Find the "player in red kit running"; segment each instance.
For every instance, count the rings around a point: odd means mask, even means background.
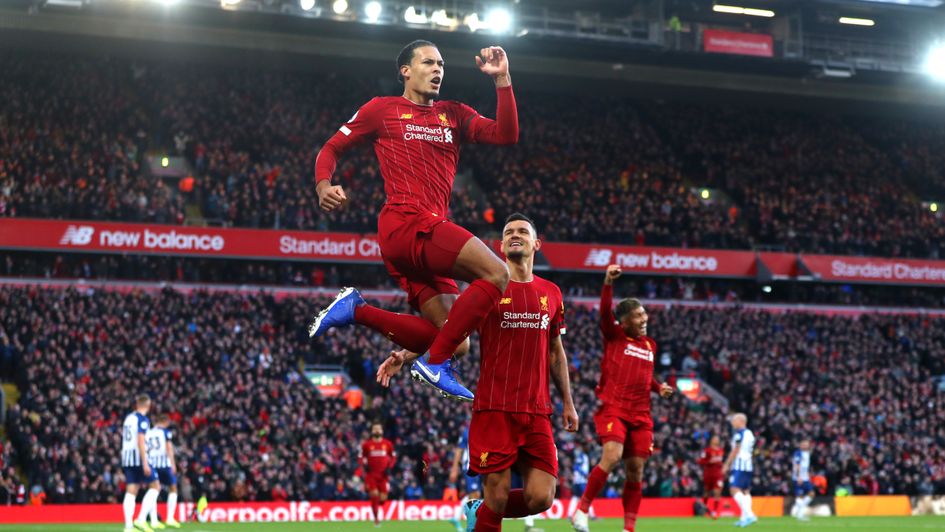
[[[428,41],[414,41],[404,48],[397,59],[398,76],[405,86],[403,96],[374,98],[359,109],[321,149],[316,160],[316,186],[322,210],[332,211],[348,201],[342,186],[330,182],[341,154],[358,143],[372,141],[385,184],[386,201],[378,220],[378,241],[387,270],[408,295],[409,303],[427,319],[385,311],[365,304],[355,289],[347,288],[314,319],[309,335],[318,337],[330,328],[357,323],[371,327],[412,352],[429,352],[429,360],[414,362],[413,372],[447,397],[471,401],[472,393],[455,380],[449,359],[497,303],[509,280],[508,268],[481,240],[446,218],[461,143],[513,144],[518,140],[518,120],[506,53],[499,47],[483,48],[475,59],[480,70],[494,79],[497,95],[496,120],[487,119],[465,104],[437,99],[444,74],[444,62],[436,46]],[[454,278],[471,283],[460,297]],[[432,334],[431,344],[424,340]]]
[[[656,381],[653,375],[654,361],[657,350],[656,342],[646,335],[648,316],[640,301],[635,299],[624,299],[616,306],[616,318],[612,309],[613,283],[621,274],[621,268],[614,264],[607,268],[600,303],[600,327],[604,337],[604,355],[602,360],[600,381],[595,391],[602,404],[594,416],[595,427],[603,447],[600,463],[590,472],[585,492],[572,519],[574,530],[581,532],[588,532],[588,513],[592,502],[604,487],[610,473],[622,459],[626,464],[627,478],[623,489],[624,531],[633,532],[642,498],[643,467],[652,450],[653,421],[651,417],[650,392],[657,392],[664,398],[672,395],[673,389],[667,384]]]
[[[362,465],[365,471],[365,487],[370,499],[375,525],[379,525],[382,508],[387,499],[389,489],[388,472],[393,465],[396,457],[393,442],[383,438],[383,428],[381,424],[374,422],[371,427],[371,438],[362,442],[361,447],[361,455]]]
[[[703,481],[704,489],[703,502],[707,510],[707,516],[717,520],[720,507],[720,499],[722,490],[724,483],[724,478],[722,469],[725,458],[720,438],[717,436],[712,436],[710,440],[709,446],[705,448],[701,457],[699,458],[698,463],[703,469]],[[712,497],[713,505],[710,509],[709,502],[710,495]]]
[[[555,493],[558,463],[551,422],[552,405],[549,390],[549,373],[563,400],[563,427],[572,433],[578,429],[578,420],[571,395],[567,359],[560,336],[565,330],[561,291],[556,285],[533,274],[534,253],[542,246],[533,222],[523,215],[514,214],[507,219],[503,230],[502,249],[511,273],[511,281],[500,299],[480,327],[481,353],[480,373],[469,432],[469,473],[483,476],[484,499],[466,503],[467,531],[500,531],[502,518],[519,518],[539,513],[550,507]],[[393,354],[378,370],[378,380],[386,385],[391,377],[404,363],[404,352]],[[511,489],[511,468],[516,468],[523,479],[524,489]]]

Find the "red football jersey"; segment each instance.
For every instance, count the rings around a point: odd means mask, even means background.
[[[704,476],[722,477],[722,468],[724,460],[724,449],[708,447],[704,449],[702,456],[698,459],[698,464],[703,467],[703,472]]]
[[[559,287],[550,281],[534,276],[531,282],[510,281],[498,304],[486,318],[480,328],[480,373],[473,406],[475,411],[490,410],[543,414],[550,414],[552,410],[549,389],[549,371],[550,342],[565,331],[563,299]]]
[[[362,462],[365,466],[369,474],[376,475],[380,475],[386,473],[387,469],[392,466],[395,458],[395,451],[392,442],[386,439],[382,439],[378,442],[373,439],[369,439],[362,442],[361,449],[361,454]]]
[[[400,96],[374,98],[360,108],[321,149],[316,160],[316,181],[330,179],[336,167],[338,156],[350,147],[368,140],[372,140],[384,182],[388,205],[412,206],[442,216],[448,215],[449,202],[460,151],[460,143],[481,143],[504,144],[514,143],[518,136],[517,112],[511,87],[497,88],[497,112],[498,122],[481,116],[470,106],[454,101],[435,101],[429,105],[418,104]]]
[[[612,309],[613,285],[604,285],[601,296],[600,307],[600,325],[604,338],[605,349],[601,369],[600,381],[596,389],[597,396],[607,405],[632,413],[650,412],[651,402],[650,395],[652,391],[658,391],[659,385],[653,377],[654,361],[657,350],[656,341],[646,336],[630,339],[617,323]]]

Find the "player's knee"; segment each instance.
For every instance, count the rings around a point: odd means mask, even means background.
[[[627,461],[627,474],[628,480],[634,482],[638,482],[642,480],[644,465],[644,461],[641,459],[631,459]]]
[[[503,513],[508,501],[508,491],[504,490],[488,490],[485,498],[490,508],[500,509]]]
[[[612,472],[620,460],[620,452],[605,449],[601,457],[601,460],[599,465],[604,471],[608,473]]]
[[[543,512],[551,507],[554,497],[554,492],[545,491],[540,493],[525,492],[526,504],[531,514],[535,514]]]

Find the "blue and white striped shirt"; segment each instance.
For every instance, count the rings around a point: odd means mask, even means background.
[[[150,427],[150,422],[146,416],[137,412],[132,412],[124,419],[121,436],[122,438],[121,457],[122,467],[134,467],[142,465],[142,458],[140,455],[138,445],[138,433],[146,434]]]
[[[575,449],[572,477],[572,484],[587,484],[590,471],[590,461],[588,455],[580,449]]]
[[[167,450],[168,443],[172,438],[171,432],[168,429],[156,427],[149,430],[146,435],[146,442],[149,464],[156,469],[170,468],[170,459]]]
[[[793,459],[793,463],[798,466],[797,468],[797,472],[793,480],[797,482],[806,482],[810,481],[810,451],[797,450],[794,454]]]
[[[735,432],[732,441],[733,448],[738,445],[740,445],[739,451],[734,460],[732,467],[733,471],[749,472],[753,471],[752,458],[755,441],[755,437],[750,429],[745,428]]]

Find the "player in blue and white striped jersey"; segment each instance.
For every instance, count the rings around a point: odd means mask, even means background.
[[[177,491],[176,462],[172,442],[172,434],[168,427],[170,422],[168,415],[162,413],[155,417],[155,425],[146,433],[146,439],[148,454],[148,462],[156,471],[160,484],[168,490],[167,507],[167,513],[165,517],[165,525],[174,528],[180,528],[180,523],[174,518],[176,509],[178,496]],[[157,521],[157,504],[150,515],[152,528],[165,528]]]
[[[464,428],[456,447],[454,451],[452,467],[450,473],[449,479],[451,483],[456,484],[461,472],[465,483],[464,497],[461,500],[455,516],[450,521],[456,528],[458,532],[465,530],[465,526],[461,525],[459,520],[463,514],[462,510],[465,506],[466,502],[471,499],[477,499],[481,497],[482,489],[481,479],[478,475],[472,476],[468,474],[469,466],[469,452],[468,448],[469,434],[468,422]]]
[[[794,453],[792,461],[792,478],[794,482],[795,496],[795,501],[791,510],[791,515],[800,520],[805,521],[809,519],[806,515],[806,509],[813,499],[814,489],[811,479],[810,471],[811,467],[811,455],[810,450],[811,444],[809,439],[805,438],[800,443],[799,449]]]
[[[151,406],[151,401],[149,395],[143,394],[136,397],[136,409],[126,416],[122,425],[121,440],[121,462],[126,481],[126,491],[123,502],[123,509],[125,521],[125,531],[130,532],[136,529],[145,532],[153,532],[152,528],[147,524],[146,519],[152,507],[156,505],[160,487],[156,473],[148,462],[145,436],[150,427],[150,423],[147,414]],[[142,506],[137,520],[133,520],[136,498],[140,485],[148,485],[148,489],[142,502]]]
[[[731,495],[741,509],[741,517],[735,526],[746,527],[756,522],[757,518],[751,509],[752,503],[750,491],[753,471],[752,457],[755,444],[755,437],[752,431],[747,428],[747,415],[740,413],[736,413],[731,418],[730,422],[733,429],[732,449],[723,467],[723,474],[732,473],[729,479]]]

